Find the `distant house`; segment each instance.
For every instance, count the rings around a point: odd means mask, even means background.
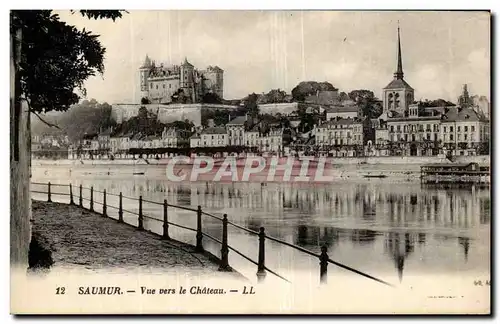
[[[329,121],[333,119],[340,118],[354,118],[361,117],[361,115],[360,110],[358,106],[354,105],[340,106],[333,106],[326,108],[326,120]]]
[[[200,147],[224,147],[228,145],[228,135],[226,129],[222,127],[210,127],[203,130],[201,134]]]
[[[189,140],[190,140],[190,147],[192,148],[201,147],[201,136],[197,134],[195,134],[191,136]]]
[[[244,141],[245,125],[248,120],[248,115],[243,116],[239,116],[228,122],[226,126],[228,137],[228,145],[233,146],[237,146],[244,145]]]
[[[338,104],[339,100],[339,95],[338,90],[330,91],[319,91],[319,90],[314,94],[310,95],[305,98],[304,102],[307,103],[315,104],[320,105],[331,105]]]

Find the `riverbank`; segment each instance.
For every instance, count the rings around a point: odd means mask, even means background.
[[[381,156],[375,157],[329,157],[325,158],[325,163],[335,165],[382,165],[407,164],[420,165],[438,163],[451,163],[445,156]],[[117,159],[111,160],[107,159],[81,160],[72,160],[68,159],[64,160],[32,159],[32,166],[67,165],[167,165],[172,158],[165,158],[157,159],[153,158],[145,159]],[[469,163],[474,162],[483,165],[490,165],[490,155],[479,155],[475,156],[455,156],[455,163]],[[281,157],[279,163],[286,163],[287,157]],[[175,165],[190,164],[178,160]],[[271,159],[269,156],[265,159]]]
[[[218,260],[211,254],[206,252],[202,253],[195,252],[193,246],[173,240],[162,240],[158,235],[145,231],[139,231],[130,225],[118,223],[114,220],[78,207],[64,204],[33,201],[32,205],[33,217],[33,235],[32,250],[37,252],[30,261],[31,266],[35,263],[44,268],[53,267],[94,272],[114,272],[127,271],[175,274],[179,273],[192,277],[219,276],[234,279],[245,279],[236,272],[218,272]]]

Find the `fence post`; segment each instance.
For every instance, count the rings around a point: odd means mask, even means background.
[[[107,215],[107,211],[106,194],[106,189],[104,189],[103,192],[103,213],[102,213],[105,218]]]
[[[227,229],[228,223],[227,214],[223,215],[222,223],[223,227],[222,234],[222,239],[221,256],[221,260],[218,271],[230,271],[231,269],[228,262],[228,255],[229,251],[228,246],[228,233]]]
[[[259,234],[259,246],[258,265],[258,269],[257,274],[258,282],[262,282],[265,278],[266,277],[265,264],[265,231],[264,227],[260,227]]]
[[[51,202],[52,202],[51,197],[51,184],[52,183],[48,182],[48,200],[46,201]]]
[[[163,239],[170,239],[168,231],[169,227],[168,222],[168,206],[167,201],[168,200],[164,199],[163,208]]]
[[[320,283],[322,284],[326,284],[327,282],[327,271],[328,261],[329,257],[327,253],[327,248],[324,244],[321,248],[321,253],[319,258],[320,260]]]
[[[90,191],[90,211],[94,212],[92,211],[94,211],[93,206],[93,186],[91,186]]]
[[[80,196],[79,197],[79,203],[80,207],[83,207],[82,194],[82,184],[80,184],[79,189]]]
[[[144,229],[143,224],[142,206],[142,194],[139,198],[139,209],[138,224],[138,228],[139,230],[143,230]]]
[[[194,249],[198,252],[203,252],[202,237],[203,237],[202,230],[202,210],[200,205],[198,205],[197,212],[197,225],[196,244],[196,249]]]
[[[119,197],[119,205],[118,216],[119,216],[118,220],[119,222],[123,222],[123,215],[122,198],[122,192],[120,192]]]
[[[70,182],[69,186],[70,198],[70,205],[74,205],[73,194],[72,189],[72,185]]]

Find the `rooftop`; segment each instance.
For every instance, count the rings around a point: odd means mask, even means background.
[[[333,119],[327,122],[326,122],[319,126],[317,127],[327,127],[330,125],[344,125],[361,124],[363,121],[363,119],[359,118],[339,118],[337,119]]]
[[[227,123],[227,125],[244,125],[247,120],[247,117],[245,116],[238,116]]]
[[[227,134],[227,132],[225,128],[223,127],[211,127],[204,129],[202,132],[202,134]]]
[[[353,112],[358,112],[359,109],[358,106],[354,105],[347,105],[345,106],[333,106],[326,108],[326,112],[329,113],[334,113]]]
[[[394,79],[383,89],[409,89],[413,90],[413,89],[405,80],[401,79]]]
[[[441,118],[443,122],[460,121],[488,121],[484,116],[479,114],[474,110],[470,108],[466,108],[462,109],[458,108],[452,108],[454,109],[449,109]]]

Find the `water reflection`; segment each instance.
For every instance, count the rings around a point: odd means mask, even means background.
[[[195,207],[200,204],[204,210],[213,213],[227,213],[230,220],[255,231],[264,226],[267,234],[316,252],[320,251],[321,245],[326,245],[332,258],[352,266],[369,271],[388,271],[403,280],[405,274],[426,271],[455,271],[475,269],[489,269],[489,241],[482,239],[489,234],[490,214],[490,190],[475,188],[448,189],[423,187],[419,184],[361,183],[342,183],[315,186],[306,184],[283,184],[275,183],[262,186],[258,183],[171,183],[157,179],[137,177],[129,179],[93,179],[81,177],[63,180],[59,178],[49,179],[54,183],[81,183],[85,186],[93,185],[96,190],[106,189],[110,192],[122,192],[124,196],[137,197],[141,195],[146,199],[162,202],[165,198],[171,204]],[[293,264],[290,268],[303,266],[306,262],[295,254],[291,257],[278,246],[269,244],[266,260],[279,263],[288,258]],[[233,244],[248,245],[248,253],[256,253],[256,239],[231,232]],[[220,238],[221,230],[220,222],[208,218],[204,223],[204,229],[212,236]],[[175,220],[182,224],[195,221],[191,212],[184,212]],[[157,216],[162,217],[159,207]],[[217,252],[221,247],[213,247]],[[147,209],[152,213],[157,211]]]

